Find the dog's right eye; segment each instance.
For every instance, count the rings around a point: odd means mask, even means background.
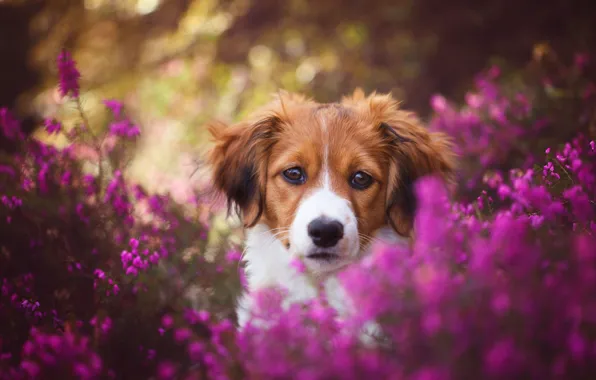
[[[306,178],[305,174],[302,168],[298,167],[292,167],[294,168],[290,168],[283,171],[282,174],[285,180],[290,183],[296,185],[300,185],[306,182]]]

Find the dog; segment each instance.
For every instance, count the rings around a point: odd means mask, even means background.
[[[249,119],[229,126],[216,120],[207,125],[215,143],[208,155],[215,189],[226,197],[229,210],[238,213],[245,227],[246,235],[244,256],[247,287],[237,306],[238,325],[241,330],[251,318],[254,305],[253,292],[274,286],[288,291],[283,305],[312,300],[322,288],[330,305],[344,316],[352,307],[337,278],[338,272],[367,255],[373,242],[381,241],[391,244],[410,244],[412,237],[416,204],[413,183],[423,176],[436,175],[448,182],[452,180],[456,160],[449,138],[444,134],[427,130],[413,113],[400,109],[399,104],[390,94],[373,93],[367,96],[360,88],[337,103],[319,103],[302,95],[284,92],[276,94],[271,102],[255,112]],[[296,267],[296,259],[304,266]]]

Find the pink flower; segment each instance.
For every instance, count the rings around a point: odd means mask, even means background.
[[[162,318],[162,326],[166,328],[169,328],[173,326],[174,321],[171,315],[164,315]]]
[[[431,98],[431,105],[434,111],[438,113],[444,112],[447,108],[447,102],[445,98],[440,95],[436,95]]]
[[[297,258],[292,260],[291,265],[298,273],[303,273],[306,271],[306,267],[303,261]]]
[[[172,379],[175,377],[176,371],[176,367],[173,363],[169,362],[163,362],[159,364],[158,369],[158,378],[161,379]]]

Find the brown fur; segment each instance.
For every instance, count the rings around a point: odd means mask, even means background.
[[[332,190],[350,201],[358,220],[360,235],[370,236],[380,227],[389,223],[399,235],[408,236],[412,230],[415,201],[412,184],[422,176],[437,174],[449,182],[454,171],[454,157],[449,140],[442,134],[429,132],[413,114],[399,109],[398,103],[389,95],[372,94],[367,97],[359,88],[351,96],[344,98],[340,103],[320,104],[298,95],[285,93],[257,112],[251,120],[227,127],[221,123],[213,123],[208,127],[215,140],[215,145],[208,157],[214,171],[215,188],[226,195],[230,206],[235,205],[247,228],[261,221],[273,230],[284,231],[289,228],[301,199],[315,188],[321,186],[323,156],[326,145],[328,150],[328,164]],[[281,172],[294,166],[302,166],[307,174],[307,183],[298,186],[287,183],[281,176]],[[349,177],[359,169],[373,176],[375,183],[366,190],[356,190],[349,186]],[[282,233],[280,239],[287,243],[287,235]]]

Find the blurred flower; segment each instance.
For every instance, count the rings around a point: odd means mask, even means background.
[[[118,118],[122,116],[123,105],[120,101],[112,99],[108,99],[110,100],[104,100],[104,104],[112,113],[114,117]]]
[[[58,57],[57,62],[59,78],[59,88],[61,96],[64,97],[70,94],[75,98],[79,98],[79,82],[80,74],[76,67],[75,63],[71,56],[70,51],[62,50]]]
[[[46,119],[44,122],[45,127],[46,131],[50,134],[55,134],[60,132],[62,128],[61,123],[53,119]]]

